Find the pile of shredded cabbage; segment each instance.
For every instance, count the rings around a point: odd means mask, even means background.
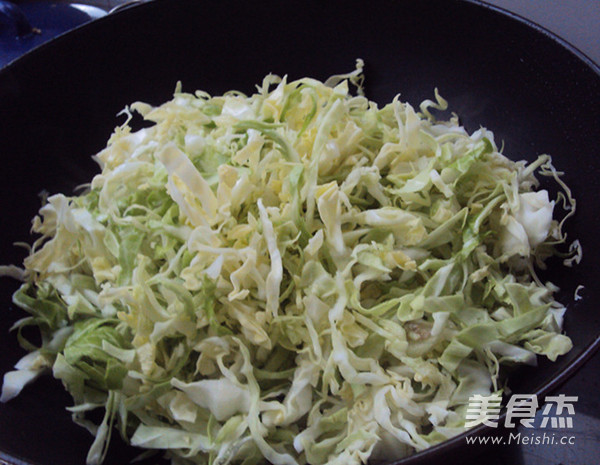
[[[2,400],[7,401],[47,368],[61,381],[74,398],[73,419],[96,435],[86,463],[102,463],[113,429],[134,446],[164,451],[174,464],[359,464],[371,459],[397,459],[463,432],[468,397],[503,391],[498,377],[500,364],[536,364],[536,353],[554,360],[573,346],[561,330],[565,307],[554,300],[555,286],[539,281],[533,269],[566,240],[546,190],[538,190],[534,172],[553,177],[565,188],[557,200],[571,216],[576,204],[546,155],[531,163],[510,161],[497,150],[492,133],[484,128],[469,135],[455,117],[439,122],[430,111],[447,109],[442,97],[421,103],[420,112],[397,98],[381,108],[363,96],[350,96],[349,83],[361,86],[361,61],[355,72],[330,78],[325,84],[309,77],[292,82],[269,74],[250,98],[236,91],[214,98],[203,92],[183,93],[179,86],[172,100],[158,107],[136,102],[125,113],[138,112],[155,125],[132,133],[128,122],[117,128],[105,148],[95,157],[102,170],[79,196],[51,195],[33,222],[33,232],[40,234],[22,268],[2,267],[2,272],[24,280],[13,301],[31,315],[15,323],[22,346],[30,351],[4,379]],[[27,341],[20,330],[33,324],[42,332],[41,348]],[[105,412],[99,426],[90,421],[91,410]]]

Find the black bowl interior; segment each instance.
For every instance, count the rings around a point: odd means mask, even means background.
[[[600,336],[596,263],[600,263],[598,200],[600,164],[596,146],[600,137],[600,75],[597,67],[570,47],[535,26],[477,3],[455,0],[318,2],[314,1],[200,2],[193,0],[157,0],[93,22],[33,51],[0,72],[0,264],[18,263],[25,254],[11,243],[29,240],[30,220],[40,205],[38,192],[72,192],[74,187],[91,179],[96,167],[90,156],[103,148],[113,128],[123,121],[115,116],[125,105],[139,100],[157,104],[169,99],[179,79],[187,91],[201,89],[216,94],[235,88],[250,94],[267,73],[288,74],[290,78],[309,76],[321,79],[353,69],[356,57],[366,60],[366,96],[382,104],[399,94],[414,105],[431,96],[436,86],[471,132],[481,125],[494,130],[497,142],[504,141],[506,154],[514,159],[533,159],[540,153],[550,153],[578,201],[577,214],[567,227],[570,238],[580,238],[584,251],[583,262],[572,269],[560,268],[546,277],[561,287],[560,299],[568,306],[565,329],[574,341],[574,350],[555,363],[541,363],[539,369],[522,371],[510,383],[515,392],[547,392],[573,371]],[[72,424],[64,408],[71,401],[58,382],[47,378],[28,388],[20,397],[0,407],[0,455],[38,465],[83,463],[91,438],[86,431]],[[9,303],[17,283],[4,278],[0,282],[0,372],[7,371],[23,355],[8,327],[23,314]],[[106,465],[124,464],[137,453],[114,442]],[[407,460],[439,460],[456,441]],[[573,301],[574,289],[584,284],[584,300]]]

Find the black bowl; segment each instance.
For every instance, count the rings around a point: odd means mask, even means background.
[[[89,180],[97,168],[89,157],[103,147],[113,128],[120,122],[115,115],[126,105],[137,100],[158,104],[170,98],[178,79],[186,90],[202,89],[217,94],[233,88],[250,93],[266,73],[273,72],[295,78],[310,76],[321,79],[353,69],[356,57],[366,60],[366,96],[383,104],[398,94],[414,105],[431,96],[436,86],[470,131],[486,125],[505,146],[505,153],[513,159],[534,159],[539,153],[550,153],[579,202],[576,217],[567,225],[570,238],[580,238],[585,254],[580,266],[547,274],[561,288],[560,298],[568,307],[564,328],[574,341],[574,349],[556,362],[519,372],[510,383],[515,392],[546,394],[570,376],[600,343],[600,319],[596,263],[600,263],[598,197],[600,166],[597,145],[600,138],[600,73],[598,67],[576,50],[537,26],[476,2],[443,0],[346,2],[287,1],[241,2],[200,2],[196,0],[158,0],[97,20],[37,49],[0,71],[0,245],[0,263],[17,263],[24,253],[10,245],[16,241],[29,241],[30,220],[39,207],[38,192],[71,192],[75,186]],[[28,387],[20,397],[0,407],[0,457],[20,463],[73,465],[83,463],[92,437],[72,423],[64,408],[71,401],[58,382],[48,378]],[[0,372],[6,372],[22,355],[14,335],[7,334],[9,326],[23,314],[8,303],[17,283],[4,279],[0,281],[0,335]],[[401,462],[448,461],[448,453],[463,454],[461,436]],[[138,452],[114,442],[106,465],[124,464]],[[585,285],[585,298],[577,303],[572,297],[576,286]]]

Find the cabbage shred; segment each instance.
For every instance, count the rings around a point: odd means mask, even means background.
[[[3,272],[24,280],[13,301],[30,315],[15,324],[21,345],[30,352],[4,380],[2,400],[7,401],[48,368],[73,396],[72,418],[96,435],[86,462],[101,464],[113,429],[134,446],[163,451],[176,464],[359,464],[370,458],[398,459],[463,432],[468,396],[500,392],[499,367],[505,364],[536,364],[536,353],[554,360],[571,349],[571,339],[560,333],[565,307],[554,300],[555,286],[539,282],[533,266],[554,253],[554,246],[566,239],[553,215],[554,205],[545,190],[537,190],[536,171],[555,172],[547,155],[532,164],[511,161],[499,152],[491,132],[483,128],[469,135],[455,116],[440,122],[431,114],[448,106],[437,93],[417,110],[397,97],[383,108],[361,96],[350,96],[348,82],[360,85],[362,62],[355,71],[323,83],[309,77],[292,82],[269,74],[251,97],[233,91],[214,98],[203,92],[185,93],[178,87],[172,101],[156,107],[137,102],[124,112],[136,111],[155,125],[133,133],[127,122],[115,130],[106,147],[95,158],[101,169],[81,196],[50,195],[32,225],[39,236],[21,270],[4,268]],[[43,335],[40,348],[20,335],[26,326],[37,326]],[[98,408],[105,412],[102,424],[94,425],[85,415]]]

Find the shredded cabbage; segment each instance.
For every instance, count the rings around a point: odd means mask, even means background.
[[[572,349],[571,339],[561,333],[565,307],[553,299],[557,287],[540,282],[533,269],[567,240],[553,214],[556,204],[545,190],[537,190],[536,172],[560,178],[546,154],[531,164],[512,161],[498,151],[492,132],[482,128],[469,135],[454,115],[447,121],[437,120],[431,110],[446,110],[447,104],[437,93],[417,110],[397,97],[385,107],[349,93],[349,83],[361,89],[362,61],[355,72],[331,78],[326,84],[310,78],[290,82],[269,74],[251,97],[235,91],[214,98],[204,92],[184,93],[178,85],[173,100],[156,107],[137,102],[124,111],[129,120],[115,130],[106,148],[94,157],[101,169],[80,196],[51,195],[32,223],[39,236],[21,268],[2,267],[0,273],[24,280],[13,301],[30,315],[15,324],[21,345],[30,352],[4,379],[1,401],[7,401],[44,371],[51,371],[73,396],[72,418],[96,435],[86,463],[101,464],[114,428],[133,445],[164,452],[176,464],[314,464],[360,464],[371,458],[397,459],[463,432],[468,397],[502,392],[498,369],[505,364],[536,364],[536,353],[553,360]],[[43,335],[40,348],[27,341],[20,332],[26,326],[37,326]],[[133,132],[128,123],[134,110],[155,125]],[[568,190],[558,198],[572,215],[576,203]],[[106,412],[100,426],[85,417],[96,408]]]

